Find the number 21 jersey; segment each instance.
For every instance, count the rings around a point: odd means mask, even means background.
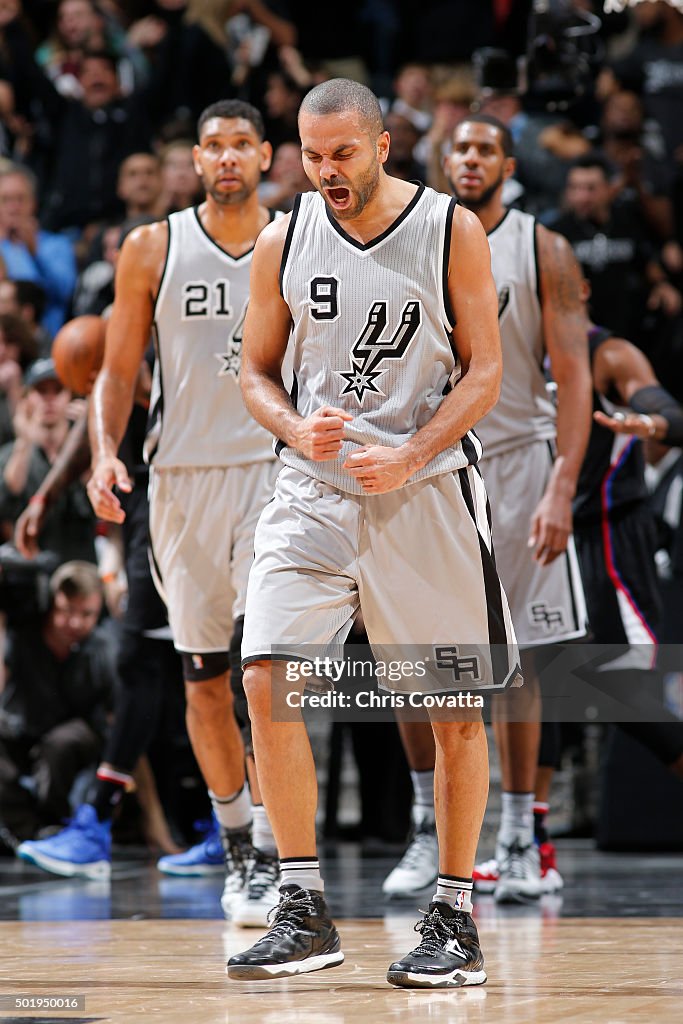
[[[251,417],[242,400],[239,381],[243,324],[249,295],[249,278],[253,249],[238,258],[231,257],[206,233],[195,207],[171,214],[168,220],[169,239],[167,257],[155,306],[156,357],[151,398],[149,430],[145,448],[146,458],[155,468],[218,467],[245,464],[273,459],[272,436]]]

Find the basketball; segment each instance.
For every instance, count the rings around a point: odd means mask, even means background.
[[[66,323],[58,332],[53,342],[51,353],[59,379],[65,386],[78,395],[86,395],[90,392],[94,379],[102,364],[105,343],[106,321],[100,317],[92,315],[84,315],[76,318]]]

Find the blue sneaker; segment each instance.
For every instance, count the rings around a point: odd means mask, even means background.
[[[77,808],[74,817],[62,831],[44,840],[24,841],[17,849],[17,856],[52,873],[63,876],[80,876],[92,879],[109,879],[111,872],[111,821],[100,822],[92,805],[84,804]]]
[[[224,875],[226,871],[226,861],[218,824],[213,816],[210,828],[205,837],[201,842],[180,854],[166,855],[160,858],[157,863],[158,870],[169,875],[191,877],[200,877],[212,875]]]

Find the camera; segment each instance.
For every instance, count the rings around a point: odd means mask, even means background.
[[[0,546],[0,611],[4,612],[9,626],[18,626],[43,615],[48,610],[50,603],[50,577],[59,564],[58,556],[52,552],[46,551],[39,552],[35,558],[26,560],[9,542]]]

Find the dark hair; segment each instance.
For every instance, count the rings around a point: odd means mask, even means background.
[[[33,281],[22,279],[11,281],[15,288],[15,292],[16,300],[19,306],[29,305],[33,308],[35,320],[40,321],[45,310],[46,302],[46,292],[42,287]]]
[[[573,161],[568,170],[568,174],[575,169],[592,169],[596,168],[600,170],[608,182],[613,177],[614,171],[613,165],[610,162],[604,155],[596,151],[591,151],[580,156]]]
[[[118,73],[118,64],[116,55],[112,51],[104,49],[87,49],[83,54],[82,60],[83,64],[86,60],[91,59],[100,60],[108,64],[114,73]]]
[[[308,113],[318,116],[324,116],[352,111],[358,114],[361,122],[371,136],[377,138],[384,130],[382,112],[378,99],[369,88],[353,80],[341,78],[336,78],[321,83],[308,92],[302,102],[299,113]]]
[[[221,100],[210,105],[201,113],[197,123],[197,137],[201,139],[202,131],[206,123],[212,118],[227,119],[234,119],[241,118],[251,123],[261,141],[265,138],[264,122],[261,114],[253,105],[240,100]]]
[[[511,132],[507,126],[499,119],[491,115],[483,114],[472,114],[465,117],[456,127],[454,133],[462,125],[469,123],[489,125],[494,128],[499,132],[502,149],[505,157],[515,157],[514,144]]]
[[[4,337],[5,343],[17,346],[19,351],[18,362],[23,370],[37,357],[37,343],[30,328],[26,322],[18,316],[11,314],[1,314],[0,319],[0,330]]]

